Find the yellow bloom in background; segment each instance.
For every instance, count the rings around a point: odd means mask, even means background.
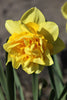
[[[64,17],[66,20],[67,21],[67,2],[65,2],[61,8],[61,12]],[[66,24],[66,33],[67,31],[67,23]]]
[[[53,64],[53,61],[51,55],[55,54],[59,52],[64,49],[65,46],[64,45],[63,41],[58,37],[59,33],[59,31],[58,27],[56,23],[47,21],[46,23],[45,18],[41,11],[35,7],[34,7],[30,9],[25,13],[23,15],[19,21],[7,20],[5,24],[5,26],[8,31],[11,35],[8,40],[3,46],[6,52],[8,52],[8,59],[6,64],[11,61],[12,63],[13,68],[14,68],[18,69],[20,65],[22,65],[22,69],[29,74],[35,73],[39,73],[43,70],[44,66],[49,66]]]
[[[66,33],[67,31],[67,22],[66,24]]]
[[[66,2],[62,5],[61,10],[61,11],[65,19],[67,19],[67,2]]]

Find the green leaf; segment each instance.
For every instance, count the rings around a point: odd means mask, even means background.
[[[66,100],[67,100],[67,94],[66,96]]]
[[[12,63],[10,61],[7,66],[7,78],[8,88],[9,92],[10,100],[15,100],[15,96],[16,98],[15,93],[15,89],[14,76],[13,72]]]
[[[7,100],[9,100],[9,95],[7,83],[6,76],[5,76],[3,68],[1,64],[1,60],[0,63],[0,82],[4,92],[6,96]]]
[[[16,100],[16,92],[15,94],[16,90],[15,87],[16,89],[15,85],[14,76],[12,64],[13,63],[9,62],[6,67],[6,71],[7,75],[6,73],[7,79],[7,81],[9,94],[10,99],[8,100]],[[8,54],[6,52],[6,60],[7,62],[7,58]]]
[[[5,100],[4,95],[2,92],[1,87],[0,89],[0,100]]]
[[[49,67],[48,68],[50,78],[52,87],[56,92],[55,100],[59,100],[58,99],[60,96],[64,88],[64,85],[62,80],[63,80],[61,71],[58,63],[56,55],[53,56],[54,63],[55,64]],[[65,97],[64,97],[60,100],[65,100]]]
[[[19,92],[21,100],[24,100],[24,97],[21,84],[17,75],[16,71],[14,69],[14,75],[15,83]]]
[[[64,95],[67,95],[67,84],[66,84],[58,100],[61,100]],[[67,100],[67,99],[66,98],[66,100]]]
[[[45,18],[41,11],[35,7],[34,7],[30,9],[26,12],[25,12],[21,18],[21,23],[25,23],[24,24],[31,22],[34,22],[38,24],[44,22],[45,22]]]
[[[52,89],[50,95],[49,100],[54,100],[55,98],[55,91],[56,90]]]

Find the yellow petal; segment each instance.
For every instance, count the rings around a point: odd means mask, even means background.
[[[57,24],[53,22],[44,22],[46,23],[42,23],[38,25],[40,26],[38,32],[43,35],[44,35],[47,40],[52,42],[56,40],[59,34],[59,29]]]
[[[10,34],[17,33],[21,33],[22,31],[21,27],[19,26],[21,26],[21,22],[19,21],[7,20],[5,24],[6,29],[7,29]]]
[[[9,52],[9,48],[10,49],[19,45],[21,43],[15,43],[17,44],[9,45],[8,50]]]
[[[8,55],[6,65],[10,62],[11,62],[11,58],[9,52]]]
[[[39,65],[34,63],[30,63],[27,67],[23,67],[22,65],[22,69],[27,73],[30,74],[34,73],[38,74],[43,70],[44,66],[39,66]]]
[[[62,15],[63,15],[66,20],[67,18],[67,2],[65,2],[61,8]]]
[[[45,18],[41,11],[35,7],[34,7],[30,9],[26,12],[25,12],[21,18],[21,22],[25,24],[26,23],[32,22],[40,24],[38,23],[41,23],[45,21]]]
[[[64,42],[58,37],[58,39],[54,42],[53,47],[53,54],[59,53],[61,51],[65,48]]]
[[[43,72],[41,71],[45,68],[43,67],[45,66],[39,65],[38,69],[34,72],[37,74],[39,74],[41,72]]]
[[[30,61],[31,63],[31,58],[29,58],[24,62],[23,66],[25,69],[28,65],[29,67]]]
[[[27,28],[32,32],[37,32],[39,27],[39,25],[35,23],[29,22],[31,23],[26,24]]]
[[[19,33],[25,32],[29,32],[28,31],[24,24],[21,24],[21,23],[20,19],[19,21],[7,20],[5,24],[6,29],[7,29],[10,34],[16,33],[20,34]]]
[[[20,62],[16,62],[16,61],[13,57],[12,60],[12,64],[13,68],[18,69],[20,66]]]
[[[10,48],[9,50],[8,48],[10,44],[9,43],[5,43],[3,46],[3,49],[4,47],[5,51],[10,52]]]
[[[44,60],[41,58],[35,58],[34,57],[33,62],[41,65],[45,65]]]
[[[44,66],[34,63],[33,64],[33,65],[31,69],[34,73],[39,74],[41,71],[42,73],[42,71],[44,68]]]
[[[18,69],[20,66],[20,62],[17,62],[16,60],[16,56],[15,58],[13,54],[12,56],[9,52],[8,55],[8,57],[6,65],[10,62],[12,62],[12,64],[13,68]]]
[[[42,52],[38,49],[36,47],[36,49],[32,51],[32,55],[36,55],[34,56],[39,57],[43,58]]]
[[[53,64],[53,62],[52,58],[48,49],[45,51],[45,55],[43,56],[45,56],[44,60],[45,62],[45,66],[49,66]]]
[[[15,43],[11,45],[11,42],[8,42],[4,44],[3,47],[5,50],[6,51],[9,53],[11,50],[13,48],[19,45],[21,43]]]
[[[35,63],[31,63],[26,67],[25,68],[22,64],[22,68],[26,73],[30,74],[34,73],[34,70],[31,68],[35,67],[34,64]]]

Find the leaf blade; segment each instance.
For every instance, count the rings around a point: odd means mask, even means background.
[[[4,92],[6,95],[7,100],[9,100],[9,94],[8,89],[6,76],[5,76],[3,68],[1,63],[1,59],[0,62],[0,82]]]
[[[0,87],[0,100],[5,100],[4,96]]]
[[[58,99],[60,96],[63,90],[64,86],[62,79],[63,81],[63,79],[61,71],[58,63],[56,55],[53,56],[54,61],[54,65],[53,65],[49,67],[48,68],[50,78],[51,82],[52,88],[55,89],[56,93],[55,100],[59,100]],[[65,97],[64,97],[60,100],[65,100]],[[59,84],[58,85],[58,83],[59,83]]]
[[[24,97],[21,84],[17,75],[16,71],[14,69],[14,73],[15,83],[19,92],[21,100],[24,100]]]

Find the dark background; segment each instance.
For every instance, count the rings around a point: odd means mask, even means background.
[[[64,84],[67,80],[67,34],[65,30],[66,21],[63,17],[61,13],[61,6],[63,5],[66,0],[0,0],[0,56],[2,63],[4,67],[4,69],[6,69],[5,66],[5,52],[2,46],[6,41],[6,40],[9,36],[10,35],[5,28],[5,21],[8,19],[17,20],[21,19],[20,18],[23,14],[23,13],[32,7],[35,6],[41,10],[45,16],[48,21],[54,21],[57,25],[58,23],[60,33],[59,35],[60,37],[64,42],[66,46],[66,47],[62,52],[58,54],[58,59],[60,66],[61,64],[61,69],[63,76],[63,78]],[[26,100],[32,100],[32,81],[31,83],[32,76],[30,75],[28,75],[23,71],[22,70],[20,67],[17,71],[19,76],[20,80],[21,81],[25,96]],[[48,98],[50,91],[50,82],[48,74],[47,67],[45,67],[43,71],[39,76],[40,79],[40,77],[46,79],[48,82],[48,87],[44,89],[43,90],[43,95],[42,100],[48,100]],[[20,100],[18,94],[17,92],[17,94],[18,98],[16,99]]]

